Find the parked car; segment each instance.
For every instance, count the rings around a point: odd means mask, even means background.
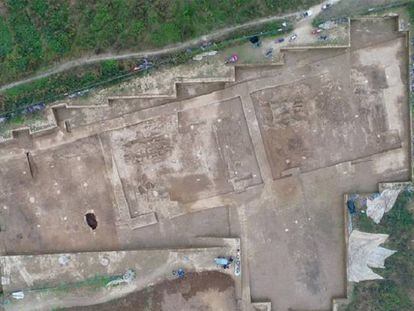
[[[231,56],[225,59],[225,64],[236,63],[238,60],[238,55],[236,54],[232,54]]]
[[[332,4],[328,2],[329,3],[327,3],[322,6],[322,10],[326,10],[332,6]]]
[[[290,36],[289,41],[290,42],[294,41],[295,39],[296,41],[297,35],[298,34],[292,34],[294,35]]]
[[[284,38],[280,38],[276,40],[275,39],[275,43],[281,43],[285,41],[285,39]]]
[[[303,11],[302,16],[306,18],[307,17],[309,17],[314,13],[310,10],[304,12]]]
[[[314,35],[319,33],[323,31],[321,30],[323,29],[317,28],[312,30],[312,34],[314,34]]]

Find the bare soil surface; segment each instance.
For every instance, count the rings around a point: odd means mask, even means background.
[[[103,304],[93,305],[82,307],[65,308],[61,310],[84,311],[88,310],[95,311],[130,310],[139,311],[143,310],[161,311],[192,310],[215,311],[227,311],[236,310],[234,288],[234,282],[231,276],[217,272],[203,272],[199,273],[187,273],[183,279],[168,280],[134,293],[122,298]]]
[[[114,99],[111,105],[101,110],[96,108],[68,109],[61,115],[69,122],[74,121],[73,131],[69,134],[63,129],[38,137],[21,136],[0,148],[0,171],[6,178],[0,178],[0,195],[5,229],[0,232],[8,253],[30,250],[46,251],[95,249],[114,246],[121,248],[192,246],[196,236],[239,236],[242,240],[242,252],[250,273],[247,279],[243,273],[243,285],[250,289],[253,297],[268,297],[276,310],[303,309],[330,309],[333,297],[342,297],[346,294],[343,194],[351,192],[375,192],[378,182],[406,180],[410,178],[410,132],[406,66],[407,54],[404,38],[395,29],[395,20],[389,19],[360,21],[351,23],[351,48],[315,49],[285,52],[283,65],[236,69],[235,80],[213,88],[197,85],[179,93],[184,97],[162,102],[158,99]],[[156,223],[135,230],[117,221],[122,219],[120,205],[126,207],[128,217],[156,213]],[[67,177],[55,181],[68,189],[63,195],[67,204],[60,202],[53,184],[60,171]],[[93,208],[99,226],[92,231],[83,218]],[[31,152],[40,183],[30,176],[26,151]],[[15,242],[18,234],[25,238],[25,245]],[[71,220],[68,226],[62,225],[65,214]]]
[[[50,252],[57,249],[64,251],[72,249],[86,250],[94,245],[91,249],[112,249],[117,245],[116,228],[114,221],[116,217],[112,208],[113,195],[107,191],[108,185],[105,176],[103,158],[97,137],[91,137],[79,141],[74,145],[65,145],[46,152],[31,152],[31,168],[25,155],[5,165],[0,163],[2,207],[1,212],[2,217],[8,219],[2,234],[7,236],[4,246],[9,254],[33,253]],[[95,230],[90,229],[85,219],[85,215],[91,212],[95,214],[98,224]],[[3,197],[8,193],[8,199]]]

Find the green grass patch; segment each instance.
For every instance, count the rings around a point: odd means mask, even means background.
[[[412,241],[414,238],[414,215],[413,211],[414,201],[414,194],[410,191],[403,191],[399,196],[393,208],[383,218],[379,224],[376,224],[364,214],[359,213],[353,219],[354,228],[362,231],[376,233],[385,233],[390,235],[388,240],[384,246],[390,249],[397,250],[397,252],[386,260],[385,269],[377,269],[376,272],[383,276],[385,280],[371,281],[362,282],[355,284],[351,302],[346,309],[348,311],[405,311],[414,310],[414,250],[412,246]]]
[[[63,282],[57,285],[47,285],[41,288],[30,289],[30,291],[35,291],[60,292],[65,293],[69,291],[86,288],[90,290],[95,290],[106,287],[109,282],[122,278],[122,275],[117,276],[103,275],[96,275],[81,281],[70,283],[65,283]]]
[[[379,282],[377,281],[368,281],[355,286],[352,301],[345,310],[350,311],[355,311],[359,310],[368,311],[408,311],[413,310],[413,305],[406,291],[401,288],[394,281],[388,280]]]
[[[79,282],[71,283],[61,283],[61,284],[57,286],[52,288],[52,290],[57,291],[67,291],[73,289],[81,288],[83,287],[94,288],[96,289],[104,287],[110,282],[117,279],[122,278],[122,276],[106,276],[96,275],[96,276],[84,280]]]
[[[131,76],[130,69],[134,66],[135,62],[131,61],[105,61],[100,63],[83,67],[76,68],[72,70],[54,75],[8,89],[2,92],[0,96],[0,112],[4,114],[15,116],[19,115],[26,106],[39,102],[50,102],[63,97],[75,91],[83,91],[93,86],[98,83],[110,82],[117,77]]]
[[[412,1],[408,4],[407,9],[411,22],[413,23],[414,21],[414,2]]]

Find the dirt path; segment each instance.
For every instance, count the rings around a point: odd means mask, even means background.
[[[270,22],[282,19],[296,17],[300,17],[302,11],[297,11],[297,12],[263,18],[251,21],[240,25],[224,28],[198,38],[181,43],[167,46],[161,49],[137,52],[133,52],[121,54],[117,54],[109,53],[97,55],[87,56],[56,65],[49,69],[37,75],[1,86],[0,91],[4,91],[13,87],[37,80],[78,66],[90,64],[106,60],[118,60],[136,57],[136,58],[152,56],[159,56],[176,52],[195,46],[199,45],[204,41],[216,40],[229,34],[236,31],[250,28],[254,26],[258,26]],[[320,12],[322,3],[310,8],[315,16]],[[308,24],[310,27],[313,18],[309,18],[299,22],[303,28],[303,23]],[[336,2],[340,0],[330,1],[331,2]]]

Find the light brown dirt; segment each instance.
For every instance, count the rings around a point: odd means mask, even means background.
[[[107,200],[113,193],[113,183],[94,170],[104,170],[112,176],[113,157],[116,161],[131,215],[154,210],[158,216],[158,224],[134,230],[110,223],[107,228],[116,227],[116,234],[109,230],[104,233],[116,235],[120,247],[191,245],[196,235],[234,235],[242,237],[242,250],[251,273],[250,280],[243,275],[245,288],[251,287],[252,296],[271,299],[274,309],[330,309],[332,297],[345,296],[343,193],[376,191],[377,182],[410,179],[409,115],[404,68],[406,52],[392,21],[385,20],[384,24],[377,22],[356,22],[351,24],[354,46],[350,49],[315,50],[286,52],[284,66],[237,69],[235,82],[206,94],[164,103],[152,101],[133,112],[122,114],[122,108],[112,107],[98,114],[83,111],[71,135],[61,131],[20,144],[10,144],[0,150],[0,166],[7,178],[0,180],[2,202],[6,202],[5,223],[15,224],[13,228],[1,233],[6,240],[20,232],[38,248],[48,250],[52,243],[41,244],[28,226],[20,226],[21,217],[15,212],[6,212],[14,206],[30,215],[36,211],[20,184],[37,192],[48,205],[60,207],[53,210],[48,206],[48,223],[57,223],[57,212],[62,210],[49,188],[35,187],[30,179],[19,175],[24,166],[24,151],[32,150],[36,164],[38,154],[53,155],[56,149],[63,148],[68,154],[88,137],[101,137],[102,150],[92,145],[85,149],[87,164],[75,165],[61,154],[56,160],[67,175],[80,179],[93,176],[101,192],[94,190],[98,199],[83,202],[81,188],[65,195],[67,200],[73,199],[77,204],[66,207],[68,213],[77,213],[95,202],[99,223],[99,213],[117,213],[117,204],[108,205]],[[102,247],[100,235],[94,242],[89,232],[79,230],[76,236],[91,247]],[[63,242],[74,232],[61,227],[59,241]],[[40,164],[39,173],[45,183],[48,172]],[[74,248],[79,246],[72,237],[65,247]],[[31,225],[38,219],[27,217],[27,224]],[[182,217],[170,218],[181,212],[185,212]],[[203,210],[198,214],[186,214],[195,210]],[[7,252],[13,251],[12,245],[8,244]]]

